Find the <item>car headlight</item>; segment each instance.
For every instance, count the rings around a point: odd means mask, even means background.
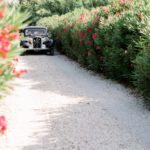
[[[28,38],[27,40],[29,44],[32,44],[33,42],[32,38]]]
[[[42,40],[44,42],[48,40],[48,38],[47,37],[43,37]]]
[[[30,43],[28,44],[32,44],[32,40],[27,41]]]

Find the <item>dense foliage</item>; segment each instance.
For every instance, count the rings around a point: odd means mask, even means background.
[[[50,31],[54,34],[56,38],[62,46],[61,51],[72,58],[76,60],[81,64],[92,70],[102,72],[108,77],[121,81],[135,85],[141,92],[144,96],[149,102],[150,90],[150,68],[149,70],[150,62],[150,38],[149,40],[150,34],[149,26],[150,14],[150,2],[146,0],[143,1],[139,0],[134,1],[130,0],[117,0],[113,3],[110,3],[110,5],[98,7],[90,10],[85,8],[79,8],[69,13],[60,16],[56,15],[51,17],[47,17],[43,18],[38,21],[38,25],[47,26]]]
[[[134,83],[137,88],[141,91],[145,98],[147,104],[148,103],[149,105],[150,101],[150,18],[145,16],[145,20],[142,22],[141,33],[142,34],[137,42],[137,47],[138,47],[140,51],[135,60],[134,61],[135,66],[134,75]]]
[[[108,0],[74,0],[20,0],[20,3],[22,11],[23,11],[27,10],[31,12],[32,16],[31,15],[32,24],[35,24],[37,20],[38,20],[43,17],[46,17],[54,15],[61,15],[69,12],[74,10],[75,8],[79,8],[83,7],[88,9],[99,6],[104,5],[106,5],[108,2]]]

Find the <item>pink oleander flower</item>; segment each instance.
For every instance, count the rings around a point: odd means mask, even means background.
[[[27,70],[26,69],[16,70],[15,67],[12,71],[13,74],[18,78],[22,75],[27,73]]]
[[[88,43],[90,45],[92,45],[92,40],[88,40],[87,44]]]
[[[80,33],[80,36],[84,37],[85,35],[85,34],[82,30]]]
[[[0,76],[3,72],[3,69],[1,67],[0,70]]]
[[[97,38],[97,34],[95,33],[93,33],[92,36],[93,39],[96,39]]]
[[[105,13],[109,13],[111,11],[108,9],[104,9],[104,11]]]
[[[9,39],[12,40],[18,40],[19,38],[19,34],[17,33],[12,33],[9,35]]]
[[[117,17],[120,17],[121,14],[118,12],[116,14]]]
[[[127,0],[120,0],[120,4],[123,5],[125,5],[127,2]]]
[[[67,32],[67,30],[68,29],[64,28],[64,32]]]
[[[82,39],[80,39],[80,43],[83,44],[84,44],[84,40]]]
[[[137,15],[142,21],[143,17],[142,13],[138,13]]]
[[[87,31],[87,32],[91,33],[89,32],[92,32],[92,28],[88,28]]]
[[[4,134],[4,133],[7,128],[7,122],[5,116],[0,116],[0,133]]]
[[[0,18],[1,20],[4,16],[4,14],[3,10],[0,10]]]

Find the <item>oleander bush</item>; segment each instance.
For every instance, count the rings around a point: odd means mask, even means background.
[[[109,5],[97,7],[90,10],[85,8],[79,8],[75,10],[64,15],[59,16],[47,17],[41,19],[36,23],[39,25],[45,25],[48,27],[49,31],[53,33],[56,39],[61,47],[60,51],[78,62],[89,69],[96,71],[101,72],[110,78],[129,84],[133,85],[141,91],[145,98],[149,101],[150,91],[150,83],[149,79],[150,73],[149,67],[150,63],[149,58],[149,38],[150,32],[149,27],[150,25],[148,20],[150,20],[150,2],[147,0],[134,0],[136,1],[128,0],[117,0],[115,1],[110,1]]]
[[[135,10],[129,10],[125,12],[116,16],[114,16],[110,15],[107,19],[108,25],[107,23],[101,27],[100,26],[99,35],[100,35],[104,36],[103,37],[102,41],[100,38],[100,42],[103,46],[103,52],[104,58],[102,64],[105,74],[110,77],[114,79],[116,79],[120,81],[131,81],[132,79],[132,71],[134,70],[134,66],[132,61],[134,60],[138,52],[137,48],[136,47],[135,41],[138,41],[140,36],[140,32],[139,27],[138,29],[139,23],[138,12]],[[119,13],[121,12],[117,12],[115,13]]]
[[[2,1],[0,1],[0,97],[4,95],[9,86],[9,81],[15,78],[15,77],[19,77],[22,74],[26,72],[26,70],[17,70],[16,68],[16,64],[18,61],[18,60],[17,56],[22,52],[20,48],[19,47],[19,28],[22,24],[22,23],[25,18],[25,16],[21,14],[20,15],[19,9],[16,8],[10,4],[10,5]]]

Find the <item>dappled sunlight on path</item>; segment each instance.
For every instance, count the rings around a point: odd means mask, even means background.
[[[15,148],[21,149],[25,146],[34,144],[38,146],[39,142],[43,142],[41,141],[36,141],[38,136],[44,136],[48,134],[49,134],[52,129],[51,125],[50,120],[54,121],[61,118],[64,112],[64,109],[70,105],[74,105],[79,103],[83,99],[79,97],[74,98],[61,95],[51,92],[42,92],[44,91],[30,89],[33,85],[37,85],[39,83],[34,83],[30,81],[23,79],[18,79],[20,80],[16,80],[17,85],[20,83],[21,86],[15,88],[14,94],[11,94],[13,95],[7,97],[4,101],[4,106],[2,106],[2,108],[3,112],[7,115],[9,123],[8,130],[6,134],[3,138],[0,143],[3,144],[3,149],[17,149]],[[53,138],[49,140],[54,140]],[[8,145],[10,147],[7,147],[7,143]]]
[[[14,81],[14,91],[8,96],[1,101],[0,106],[1,113],[5,114],[8,120],[8,129],[5,135],[0,138],[0,150],[113,150],[149,150],[150,142],[148,138],[150,135],[150,117],[149,112],[145,110],[140,104],[140,98],[136,98],[134,95],[130,94],[130,91],[118,84],[88,72],[81,68],[75,63],[60,55],[52,57],[44,56],[27,56],[21,57],[22,62],[20,66],[28,69],[29,73],[23,77]]]

